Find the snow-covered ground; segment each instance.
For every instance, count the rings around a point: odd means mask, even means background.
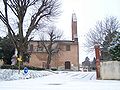
[[[14,80],[27,79],[36,78],[46,76],[53,74],[52,72],[43,71],[29,70],[30,71],[26,74],[24,74],[24,70],[21,70],[19,75],[18,73],[18,70],[4,69],[0,69],[0,81],[9,81]]]
[[[14,77],[14,75],[12,75],[12,77],[16,78],[16,79],[16,80],[14,79],[9,79],[12,81],[7,81],[1,80],[0,83],[0,90],[120,90],[120,81],[110,80],[96,80],[96,76],[95,72],[83,72],[67,71],[57,71],[53,72],[49,71],[29,71],[28,76],[28,78],[27,75],[25,76],[24,74],[20,74],[19,76],[17,73]],[[35,76],[33,79],[32,75],[36,75],[36,79]],[[20,77],[22,78],[17,78],[15,77],[18,77],[16,76]],[[30,73],[31,73],[31,77],[30,77]],[[27,79],[30,78],[32,79]],[[12,73],[14,74],[16,73]],[[26,79],[25,77],[27,77]]]

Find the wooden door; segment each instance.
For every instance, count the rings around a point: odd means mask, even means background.
[[[65,64],[65,69],[71,69],[71,66],[70,61],[66,61]]]

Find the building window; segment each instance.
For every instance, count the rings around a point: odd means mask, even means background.
[[[42,52],[43,51],[43,47],[38,47],[37,50],[38,52]]]
[[[66,51],[70,51],[70,45],[66,45]]]
[[[46,68],[46,62],[42,62],[42,68]]]
[[[32,53],[33,49],[33,44],[31,44],[30,46],[30,50]]]

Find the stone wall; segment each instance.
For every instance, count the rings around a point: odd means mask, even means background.
[[[118,61],[107,61],[105,62],[101,62],[100,69],[100,75],[101,79],[114,80],[120,80],[120,62]]]

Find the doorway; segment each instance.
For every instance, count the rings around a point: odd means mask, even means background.
[[[71,69],[71,65],[70,61],[66,61],[65,64],[65,69]]]

